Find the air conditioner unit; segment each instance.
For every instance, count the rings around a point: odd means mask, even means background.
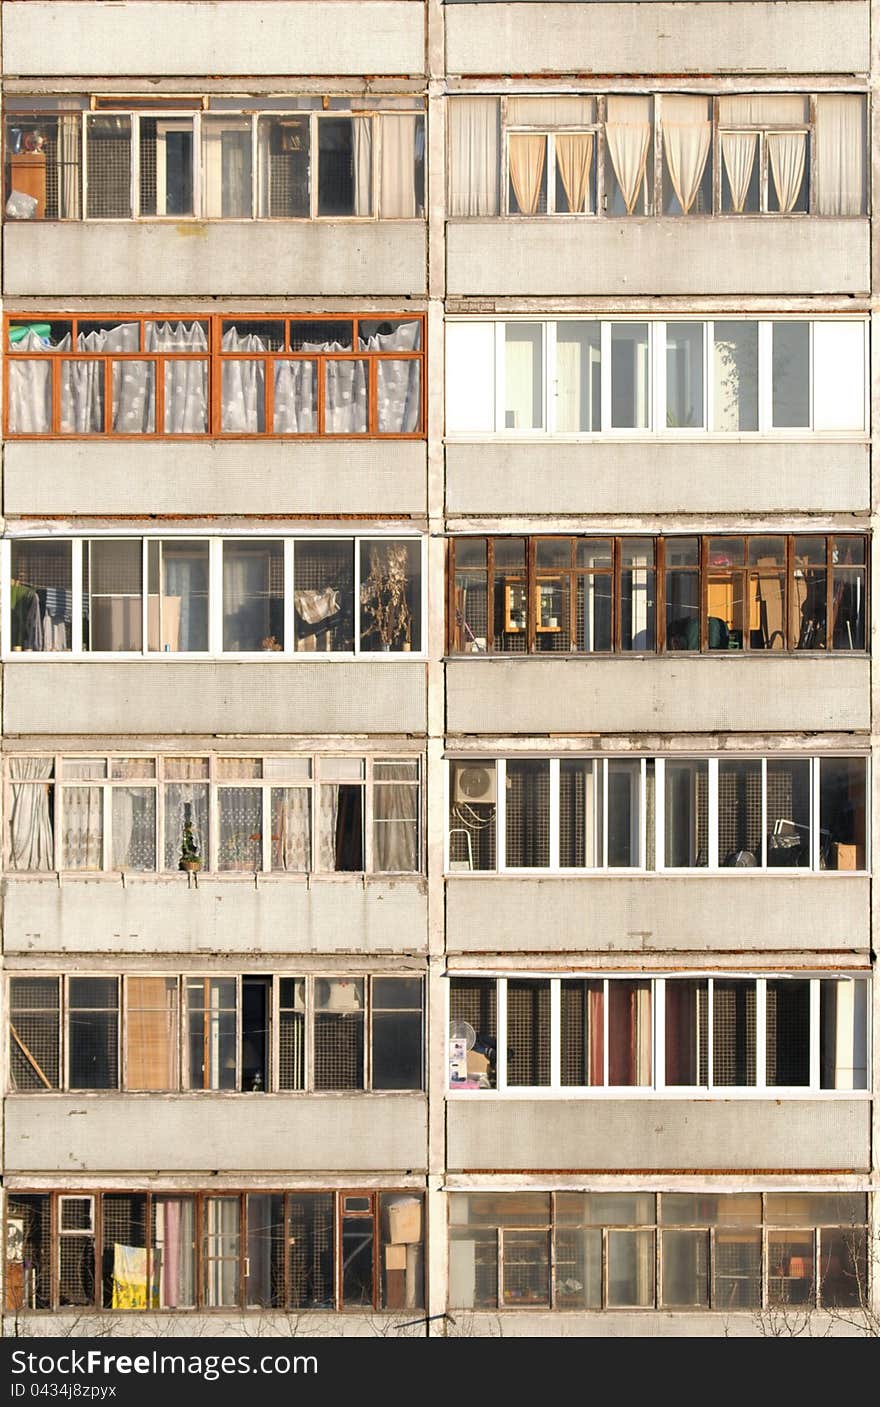
[[[469,804],[492,803],[496,802],[496,773],[494,767],[469,763],[460,763],[454,765],[453,778],[453,804]]]

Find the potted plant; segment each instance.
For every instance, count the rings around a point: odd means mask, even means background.
[[[193,832],[191,803],[184,803],[184,822],[182,834],[179,869],[192,873],[199,872],[202,863],[197,842]]]
[[[388,651],[394,648],[406,651],[411,648],[412,615],[407,598],[407,546],[403,543],[377,544],[370,548],[369,572],[361,584],[360,597],[363,617],[371,623],[364,626],[363,637],[378,636],[380,650]]]

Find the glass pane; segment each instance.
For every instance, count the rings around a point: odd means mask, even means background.
[[[208,427],[208,364],[206,360],[168,357],[164,363],[164,434],[206,434]],[[176,345],[193,345],[183,341],[191,335],[184,325],[179,325]],[[206,345],[204,336],[200,334],[200,325],[195,323],[193,336],[199,349]]]
[[[656,646],[655,627],[655,547],[652,539],[622,539],[620,550],[620,646],[623,651],[653,650]]]
[[[702,323],[666,323],[666,389],[667,402],[666,423],[668,428],[687,429],[701,428],[704,424],[703,404],[704,396],[703,351],[704,327]]]
[[[262,117],[258,119],[258,142],[260,216],[272,218],[308,217],[310,211],[310,118],[306,115],[286,115],[278,118]]]
[[[614,1230],[608,1232],[607,1302],[609,1307],[651,1307],[654,1302],[654,1233],[650,1231],[623,1231]]]
[[[97,359],[65,360],[60,362],[61,390],[61,407],[60,432],[66,434],[84,435],[103,433],[105,429],[105,364]]]
[[[378,1011],[374,1010],[372,1024],[372,1089],[377,1090],[418,1090],[422,1088],[422,1011]]]
[[[118,1038],[117,979],[71,979],[68,1021],[68,1052],[69,1084],[71,1089],[116,1089],[118,1082]]]
[[[318,868],[324,871],[339,872],[359,872],[364,869],[363,790],[362,785],[324,784],[319,787],[318,812]]]
[[[508,140],[509,156],[509,210],[511,214],[533,215],[547,213],[547,160],[546,156],[547,138],[543,135],[535,133],[510,133]]]
[[[376,362],[377,390],[377,433],[395,435],[416,433],[421,427],[421,363],[417,358],[397,359],[385,357]]]
[[[112,868],[116,870],[152,871],[156,870],[156,788],[117,786],[112,789]]]
[[[250,217],[252,213],[252,129],[249,117],[207,117],[202,118],[202,214],[208,218],[235,218]]]
[[[97,652],[141,652],[143,645],[142,616],[142,547],[140,539],[126,540],[93,540],[85,544],[85,554],[88,560],[88,586],[84,583],[84,604],[88,630],[84,628],[83,649]]]
[[[709,1308],[709,1236],[707,1231],[663,1231],[661,1238],[662,1287],[662,1303],[665,1308]]]
[[[767,758],[767,864],[773,867],[811,867],[811,854],[810,763],[806,760]]]
[[[193,198],[193,118],[155,118],[142,115],[139,122],[140,133],[139,170],[140,192],[140,212],[142,216],[190,216],[194,213]]]
[[[820,1044],[821,1088],[826,1089],[856,1090],[868,1088],[867,1052],[868,1048],[868,983],[860,979],[822,979],[820,983]]]
[[[556,326],[555,429],[561,433],[599,432],[601,426],[601,373],[600,324],[596,322],[574,322],[560,321]]]
[[[166,785],[164,791],[164,869],[169,870],[197,870],[207,866],[209,851],[209,812],[207,784],[183,782]],[[201,760],[193,759],[196,768],[195,775],[200,775]]]
[[[341,1221],[342,1251],[341,1279],[342,1303],[347,1309],[355,1306],[370,1307],[374,1302],[374,1225],[371,1217],[361,1217],[344,1216]]]
[[[177,1090],[179,1081],[178,1060],[178,983],[176,978],[129,976],[126,982],[125,1069],[125,1083],[128,1090]]]
[[[151,1303],[161,1309],[191,1308],[196,1302],[195,1250],[195,1207],[193,1198],[155,1196],[152,1203],[153,1243],[156,1249],[152,1264]]]
[[[706,1086],[708,1079],[708,985],[705,979],[667,979],[665,985],[665,1082],[667,1086]]]
[[[113,360],[111,364],[112,376],[112,389],[111,428],[115,434],[154,433],[156,428],[155,411],[155,363],[134,359],[128,359],[124,361]]]
[[[668,1226],[741,1226],[752,1228],[759,1226],[762,1220],[761,1194],[663,1193],[661,1201],[661,1221]]]
[[[261,871],[263,867],[262,848],[262,787],[232,787],[224,786],[217,789],[217,804],[219,831],[218,848],[218,868],[222,871],[227,870],[252,872]]]
[[[52,1301],[51,1198],[47,1195],[20,1195],[10,1194],[7,1201],[6,1234],[6,1310],[11,1311],[49,1308]]]
[[[716,321],[714,325],[713,382],[714,406],[713,429],[720,432],[756,431],[758,427],[758,326],[756,322]]]
[[[864,1194],[832,1193],[769,1193],[765,1195],[766,1220],[769,1225],[786,1227],[791,1226],[798,1227],[824,1225],[835,1227],[865,1224],[867,1216],[867,1201]]]
[[[496,866],[496,771],[494,763],[460,763],[452,763],[450,770],[449,857],[449,870],[494,870]]]
[[[664,826],[665,844],[664,863],[667,868],[683,868],[704,867],[708,865],[708,761],[674,761],[667,759],[665,765],[664,796]]]
[[[304,788],[273,788],[271,790],[271,819],[272,869],[276,871],[304,873],[311,869],[311,790]]]
[[[87,191],[86,214],[89,219],[130,218],[131,212],[131,118],[127,116],[91,115],[86,118]]]
[[[10,605],[11,627],[11,645],[13,651],[69,651],[71,647],[72,611],[71,542],[34,541],[12,540],[11,548]]]
[[[607,863],[609,867],[633,868],[640,865],[641,807],[641,764],[637,761],[630,762],[609,760],[607,771]]]
[[[321,117],[318,122],[318,214],[326,216],[370,215],[372,211],[372,121],[368,118]]]
[[[408,651],[421,649],[421,545],[417,540],[375,541],[360,542],[360,648],[364,651]]]
[[[66,870],[99,870],[103,868],[103,790],[99,787],[78,787],[66,786],[61,789],[62,811],[62,868]]]
[[[284,585],[284,549],[281,541],[240,542],[228,541],[223,543],[223,648],[225,652],[253,652],[278,650],[284,643],[283,599]]]
[[[731,761],[721,758],[718,769],[718,834],[719,862],[722,866],[741,867],[753,867],[762,865],[763,796],[761,760]]]
[[[820,1293],[823,1306],[860,1307],[864,1313],[868,1297],[867,1233],[864,1228],[849,1227],[839,1230],[822,1230],[820,1234],[821,1253],[819,1271]]]
[[[835,536],[832,551],[833,570],[832,577],[832,626],[833,648],[844,650],[861,650],[865,648],[865,627],[867,604],[867,580],[864,566],[865,540],[859,537]]]
[[[759,1309],[761,1304],[761,1232],[744,1230],[716,1232],[714,1246],[713,1308],[718,1310]]]
[[[605,1083],[604,1060],[604,984],[601,980],[583,981],[566,980],[561,983],[561,1085],[566,1086],[601,1086]]]
[[[604,865],[603,825],[604,821],[603,788],[604,767],[600,759],[566,759],[560,759],[560,866],[567,868],[598,868]]]
[[[79,218],[82,168],[81,149],[81,113],[74,111],[58,114],[38,111],[35,104],[35,111],[14,113],[6,117],[5,128],[6,177],[4,198],[6,219],[31,220]]]
[[[696,651],[700,649],[700,628],[701,608],[700,575],[697,570],[667,570],[665,575],[666,597],[666,649],[670,651],[677,650]],[[674,549],[667,542],[666,559],[668,567],[675,559]]]
[[[412,873],[419,869],[419,782],[399,781],[380,782],[382,764],[376,764],[374,771],[373,812],[373,861],[375,871],[386,873]]]
[[[312,541],[296,540],[294,554],[294,613],[295,647],[298,652],[349,652],[353,650],[354,572],[353,543],[349,540]]]
[[[805,321],[773,322],[773,370],[772,375],[773,427],[807,428],[810,423],[810,324]]]
[[[803,1231],[780,1232],[769,1231],[767,1239],[768,1273],[768,1303],[773,1306],[790,1306],[797,1307],[814,1305],[816,1300],[815,1233],[807,1230]]]
[[[505,328],[505,413],[504,428],[510,430],[543,428],[543,325],[539,323],[506,323]]]
[[[550,980],[509,980],[507,986],[507,1081],[510,1086],[549,1086],[550,1080]]]
[[[504,1307],[519,1307],[531,1305],[549,1306],[550,1289],[549,1282],[549,1233],[540,1231],[504,1230],[503,1235],[502,1301]]]
[[[820,762],[820,841],[820,868],[840,871],[864,870],[866,865],[866,764],[863,758],[822,758]]]
[[[237,1047],[236,984],[234,979],[196,979],[187,980],[188,1041],[187,1046],[187,1087],[194,1089],[234,1089],[238,1088]]]
[[[14,358],[7,361],[8,407],[8,423],[10,435],[49,434],[53,427],[52,396],[53,370],[53,363],[47,359]],[[29,334],[39,348],[41,344],[36,334]]]
[[[557,1193],[555,1199],[557,1224],[631,1226],[651,1226],[656,1219],[656,1199],[653,1193]]]
[[[652,1082],[652,1047],[651,986],[649,981],[615,980],[609,981],[608,994],[609,1007],[608,1018],[609,1069],[608,1077],[609,1084],[623,1086],[648,1085]]]
[[[344,360],[336,359],[327,359],[324,364],[325,385],[324,393],[325,434],[364,434],[368,431],[369,363],[366,359],[349,358]]]
[[[424,1304],[424,1270],[422,1240],[422,1198],[407,1194],[380,1194],[381,1266],[381,1304],[384,1309],[415,1309]]]
[[[209,544],[205,541],[170,541],[150,542],[148,549],[148,647],[151,651],[172,652],[207,652],[209,640]]]
[[[509,759],[507,765],[506,792],[506,864],[508,868],[520,867],[529,868],[550,866],[550,761]]]
[[[724,1086],[753,1086],[756,1082],[756,997],[754,980],[716,980],[714,984],[713,1013],[713,1083]]]
[[[59,978],[10,978],[9,989],[10,1004],[9,1025],[9,1078],[11,1090],[33,1092],[60,1087],[60,1034],[59,1025],[60,1009]]]
[[[290,1193],[287,1199],[288,1221],[288,1302],[291,1308],[335,1308],[334,1290],[335,1286],[334,1264],[335,1254],[334,1219],[334,1193]]]
[[[619,324],[611,326],[611,424],[613,428],[647,428],[649,423],[649,378],[648,323]]]
[[[600,1228],[575,1230],[558,1228],[555,1232],[555,1302],[558,1309],[600,1309],[602,1301],[602,1233]]]
[[[246,1219],[247,1257],[245,1269],[246,1306],[264,1308],[284,1306],[284,1268],[285,1248],[284,1199],[282,1194],[249,1194],[246,1198]]]
[[[791,1086],[809,1086],[810,1080],[810,981],[787,980],[767,981],[766,998],[766,1077],[768,1085]]]
[[[238,1196],[230,1197],[208,1197],[205,1203],[205,1229],[203,1245],[206,1307],[215,1308],[236,1306],[240,1301],[239,1281],[241,1240],[240,1227],[240,1202]]]

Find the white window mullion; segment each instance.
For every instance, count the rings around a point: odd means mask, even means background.
[[[57,872],[61,872],[63,851],[62,839],[64,831],[64,813],[61,778],[61,756],[57,753],[54,757],[54,764],[55,810],[54,814],[55,822],[53,842],[54,867]]]
[[[654,1039],[654,1087],[659,1090],[666,1087],[665,1068],[665,978],[656,978],[653,983]]]
[[[649,331],[653,334],[652,347],[653,374],[651,378],[651,417],[649,428],[658,433],[662,433],[666,427],[666,322],[657,322],[649,325]]]
[[[708,762],[708,864],[709,870],[716,870],[719,865],[718,822],[718,758],[710,758]]]
[[[707,433],[711,432],[713,426],[714,406],[713,365],[714,339],[714,321],[703,322],[704,333],[703,340],[703,411],[704,415],[703,428]]]
[[[209,654],[221,655],[223,646],[223,543],[221,539],[211,539],[209,543]]]
[[[506,759],[497,759],[496,767],[496,868],[499,872],[506,869]]]
[[[550,982],[550,1084],[552,1088],[559,1088],[561,1084],[561,984],[560,979],[554,978]]]
[[[604,320],[600,324],[600,433],[607,433],[611,428],[612,419],[611,374],[611,323]]]
[[[817,756],[811,760],[810,815],[811,854],[811,869],[816,872],[820,870],[821,848],[821,839],[820,835],[821,817],[819,800],[820,796],[820,760]]]
[[[284,594],[283,617],[283,647],[285,654],[292,655],[295,649],[294,580],[294,538],[285,538],[283,543],[284,551],[284,583],[283,590]]]
[[[550,843],[549,866],[551,870],[558,870],[560,866],[560,758],[551,758],[549,762],[549,811]]]
[[[551,131],[546,134],[546,211],[548,215],[555,213],[556,180],[555,175],[556,171],[555,148],[555,134]]]
[[[820,1035],[821,1003],[821,986],[820,979],[814,977],[810,982],[810,1039],[809,1050],[810,1072],[810,1088],[815,1091],[821,1087],[821,1058]]]
[[[257,135],[257,112],[252,112],[251,117],[251,214],[251,218],[255,218],[258,212],[258,177],[259,159]]]
[[[760,861],[762,868],[766,868],[768,863],[767,852],[767,757],[761,757],[761,829],[762,839]]]
[[[758,328],[758,428],[761,433],[766,433],[772,429],[772,369],[773,365],[772,346],[773,323],[768,320],[759,320]]]
[[[767,982],[766,978],[757,978],[756,983],[756,1089],[764,1089],[766,1085],[766,991]]]
[[[71,654],[79,654],[83,653],[83,635],[82,631],[83,615],[83,601],[82,597],[83,587],[82,556],[83,550],[88,550],[88,544],[79,539],[73,539],[71,546],[71,593],[72,603]]]
[[[496,1041],[496,1082],[498,1091],[503,1091],[507,1089],[507,978],[498,978],[497,982],[496,1011],[497,1028]]]
[[[655,834],[654,842],[655,846],[654,864],[657,871],[665,869],[665,759],[657,757],[654,764],[655,780],[654,828]]]
[[[638,868],[644,870],[647,866],[647,818],[648,814],[647,797],[647,759],[643,757],[640,761],[640,791],[638,811],[638,822],[639,830],[637,851],[638,855]]]
[[[707,1088],[710,1090],[714,1088],[714,1040],[713,1036],[714,1014],[714,978],[710,976],[707,980]]]

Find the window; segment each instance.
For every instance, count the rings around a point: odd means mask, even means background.
[[[304,755],[226,757],[16,757],[8,762],[7,870],[22,872],[196,872],[290,874],[335,873],[412,874],[421,870],[420,759]]]
[[[671,651],[865,650],[867,608],[867,539],[859,535],[842,534],[833,536],[735,536],[664,538],[621,537],[457,538],[450,539],[450,654],[581,654]],[[656,614],[658,584],[663,583],[665,609],[658,623]]]
[[[30,1093],[55,1090],[232,1091],[243,1093],[331,1091],[419,1091],[423,1089],[423,985],[419,975],[341,976],[202,975],[162,976],[128,974],[124,977],[11,976],[9,980],[9,1086],[13,1092]]]
[[[8,220],[237,219],[381,218],[412,219],[424,217],[425,163],[424,101],[417,97],[319,98],[254,99],[245,104],[220,97],[180,101],[177,109],[162,110],[154,100],[92,99],[99,112],[87,111],[88,97],[18,99],[5,121],[5,213]]]
[[[453,96],[448,100],[449,206],[452,217],[487,216],[527,217],[773,215],[858,216],[866,210],[866,137],[865,98],[857,94],[753,94],[714,96],[664,93],[656,94]]]
[[[423,1203],[421,1195],[407,1191],[265,1191],[217,1194],[152,1191],[99,1192],[86,1196],[54,1192],[14,1192],[8,1198],[6,1229],[7,1307],[11,1310],[39,1310],[77,1306],[116,1311],[223,1309],[415,1310],[424,1306]]]
[[[422,538],[396,537],[266,539],[256,536],[245,539],[189,539],[117,538],[52,540],[20,538],[9,546],[7,651],[53,656],[66,654],[163,656],[210,655],[309,657],[421,653],[423,639]]]
[[[588,758],[564,758],[520,759],[457,758],[450,761],[447,872],[581,871],[721,869],[835,871],[862,871],[866,868],[867,804],[865,759],[856,757]]]
[[[623,977],[552,978],[524,976],[506,977],[453,976],[450,981],[449,1089],[510,1091],[518,1088],[566,1090],[583,1094],[606,1089],[718,1089],[855,1091],[868,1089],[868,982],[861,977]]]
[[[781,1305],[857,1306],[865,1292],[867,1199],[864,1194],[738,1194],[550,1192],[469,1192],[449,1196],[449,1303],[451,1309],[526,1309],[581,1310],[662,1308],[671,1310],[754,1311]]]
[[[98,321],[81,317],[58,321],[13,317],[6,325],[8,363],[5,422],[9,436],[225,437],[417,436],[423,432],[422,317],[352,317],[239,318],[218,316],[193,320],[184,316]]]
[[[522,437],[618,435],[682,438],[749,434],[798,436],[813,433],[864,432],[866,372],[865,323],[854,320],[755,319],[683,320],[665,323],[642,320],[608,321],[575,318],[555,321],[448,321],[446,327],[447,435],[518,435]]]

